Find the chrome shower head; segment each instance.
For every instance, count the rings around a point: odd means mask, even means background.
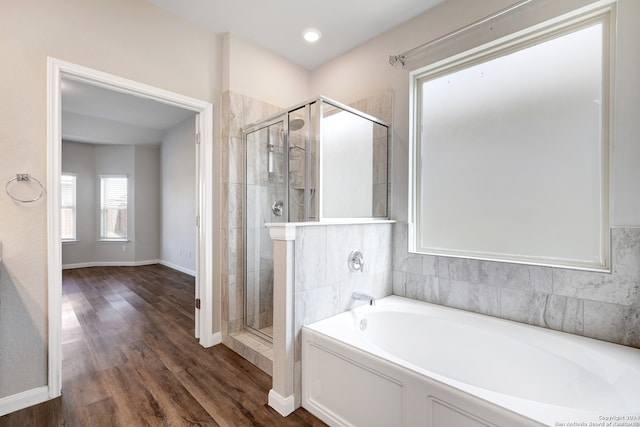
[[[305,123],[304,119],[296,118],[289,121],[289,130],[291,131],[295,131],[299,130],[304,127]]]

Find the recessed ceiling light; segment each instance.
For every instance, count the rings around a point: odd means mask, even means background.
[[[312,43],[317,41],[321,38],[322,34],[321,33],[318,29],[312,28],[308,28],[304,30],[303,30],[302,34],[304,39],[308,42]]]

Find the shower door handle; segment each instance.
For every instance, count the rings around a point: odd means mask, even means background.
[[[273,213],[277,216],[282,216],[283,214],[283,209],[284,205],[282,200],[277,200],[279,201],[274,202],[272,206],[271,207]]]

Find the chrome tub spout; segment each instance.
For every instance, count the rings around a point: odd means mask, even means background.
[[[368,301],[371,306],[375,305],[375,299],[373,296],[366,294],[358,292],[353,292],[351,297],[355,300],[361,300]]]

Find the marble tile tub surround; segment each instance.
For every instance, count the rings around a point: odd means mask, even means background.
[[[274,293],[276,303],[293,297],[291,303],[282,303],[282,310],[291,312],[283,314],[276,306],[277,317],[274,321],[274,353],[273,392],[286,399],[293,398],[294,407],[299,407],[301,400],[301,328],[305,325],[340,313],[367,302],[353,300],[351,296],[354,291],[366,293],[378,299],[392,294],[392,261],[393,221],[382,220],[356,223],[317,223],[278,224],[270,225],[270,229],[281,228],[280,232],[271,234],[275,240],[293,241],[291,246],[283,252],[276,251],[276,271],[281,271],[276,281]],[[361,250],[364,260],[363,271],[350,271],[348,264],[349,256],[353,250]],[[292,269],[291,277],[286,274],[288,262]]]
[[[591,272],[558,268],[415,254],[407,252],[407,223],[395,223],[393,249],[393,294],[485,314],[534,325],[640,348],[640,227],[612,228],[612,273]]]
[[[362,302],[355,302],[351,296],[354,291],[365,293],[379,299],[392,294],[392,257],[393,223],[385,221],[372,224],[344,224],[298,227],[296,231],[295,246],[295,301],[296,361],[300,360],[300,333],[302,326],[349,310]],[[362,252],[364,259],[364,271],[351,271],[348,266],[348,257],[352,251],[357,249]]]

